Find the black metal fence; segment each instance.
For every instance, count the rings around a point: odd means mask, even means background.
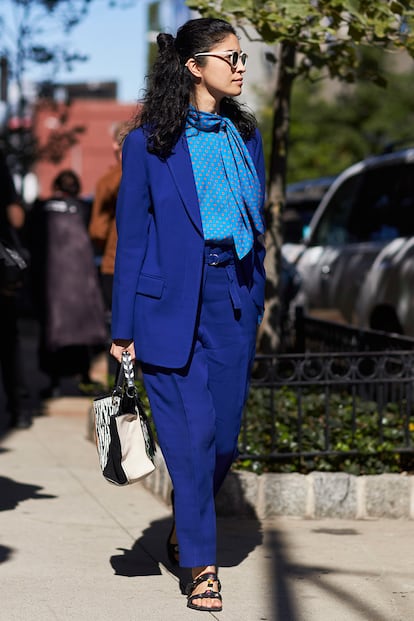
[[[319,352],[351,352],[378,351],[383,352],[393,350],[404,351],[414,349],[414,338],[402,335],[373,330],[361,329],[348,325],[319,319],[305,314],[302,308],[298,307],[296,311],[294,329],[287,342],[285,349],[301,353],[306,351]]]
[[[247,459],[262,462],[293,462],[297,460],[320,461],[328,457],[343,460],[353,456],[365,459],[381,457],[396,469],[396,463],[410,463],[414,458],[414,340],[371,331],[363,331],[302,316],[302,331],[299,335],[303,351],[299,353],[257,356],[252,378],[250,396],[244,417],[240,441],[241,460]],[[309,351],[312,344],[316,351]],[[371,351],[377,345],[378,351]]]

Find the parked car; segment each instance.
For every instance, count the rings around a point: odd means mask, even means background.
[[[285,257],[297,267],[301,281],[301,287],[292,304],[303,305],[309,314],[358,326],[414,336],[414,149],[406,149],[398,152],[372,157],[348,168],[335,180],[323,198],[309,225],[309,236],[303,244],[284,244],[282,251]]]
[[[334,180],[336,176],[326,176],[288,184],[286,190],[286,203],[282,215],[283,238],[286,243],[299,243],[307,233],[310,222],[322,198]]]

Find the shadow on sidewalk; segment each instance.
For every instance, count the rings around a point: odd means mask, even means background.
[[[0,564],[5,562],[9,560],[13,552],[13,549],[7,546],[1,545],[0,546]]]
[[[148,575],[160,575],[159,562],[164,565],[179,579],[181,591],[184,592],[185,586],[190,580],[190,570],[186,568],[171,567],[166,553],[166,542],[171,526],[171,517],[153,521],[144,531],[142,535],[133,545],[131,549],[117,548],[123,553],[111,557],[110,562],[116,574],[129,577]],[[232,520],[228,518],[220,518],[217,525],[218,535],[218,565],[224,567],[230,567],[239,565],[257,545],[261,545],[262,537],[260,522],[254,519]]]
[[[56,498],[56,496],[48,494],[41,494],[40,490],[44,489],[41,486],[23,483],[18,482],[6,477],[0,476],[0,511],[6,511],[15,509],[19,503],[19,502],[30,499],[47,499]]]
[[[299,616],[295,601],[295,594],[290,583],[292,579],[292,567],[289,561],[288,551],[281,535],[274,529],[269,536],[269,552],[272,557],[272,574],[270,583],[274,585],[272,592],[273,601],[272,604],[274,621],[299,621]]]
[[[161,571],[159,565],[161,563],[166,566],[179,580],[180,591],[184,595],[186,584],[190,581],[189,570],[176,567],[170,567],[166,551],[166,542],[171,526],[171,518],[165,518],[151,522],[147,529],[144,530],[142,536],[135,542],[130,550],[122,548],[118,548],[123,554],[112,556],[110,562],[114,570],[116,575],[131,577],[154,575],[161,575]]]
[[[154,575],[162,575],[158,563],[165,561],[165,554],[163,554],[162,543],[167,538],[169,519],[164,519],[151,522],[148,528],[144,530],[142,535],[133,545],[131,549],[119,548],[117,549],[123,553],[110,557],[110,562],[116,575],[131,577]]]
[[[222,567],[235,567],[242,563],[254,549],[262,544],[263,536],[260,522],[255,517],[243,518],[241,519],[235,516],[234,518],[228,517],[219,518],[217,525],[218,549],[218,564]]]
[[[350,619],[355,613],[359,618],[370,619],[375,619],[375,621],[390,621],[379,612],[377,607],[344,587],[340,586],[341,582],[336,579],[335,584],[332,580],[332,576],[353,576],[359,579],[366,579],[370,577],[375,577],[379,574],[357,570],[344,570],[339,566],[335,569],[321,565],[303,565],[292,563],[289,559],[289,551],[282,534],[275,529],[269,533],[267,543],[273,558],[273,575],[270,582],[274,585],[273,594],[273,621],[299,621],[300,617],[296,604],[298,596],[295,592],[294,584],[300,581],[307,582],[312,594],[319,590],[321,600],[328,598],[341,602],[341,609],[349,611]],[[315,529],[309,533],[310,538],[319,534],[342,535],[359,535],[355,529]]]

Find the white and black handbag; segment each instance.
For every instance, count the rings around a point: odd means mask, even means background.
[[[124,352],[116,384],[112,393],[103,397],[96,398],[93,403],[97,446],[100,464],[103,475],[107,481],[120,486],[126,485],[136,482],[152,473],[155,469],[156,457],[156,446],[146,413],[135,384],[134,366],[129,353]]]

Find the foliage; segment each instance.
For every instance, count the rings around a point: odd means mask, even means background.
[[[327,402],[325,394],[318,393],[314,388],[304,390],[299,399],[298,394],[286,386],[272,394],[268,388],[254,388],[248,400],[245,416],[245,431],[240,438],[243,449],[247,454],[269,456],[272,452],[276,454],[304,452],[310,453],[324,451],[329,444],[330,454],[272,460],[247,460],[237,462],[236,468],[259,472],[278,472],[343,471],[353,474],[372,474],[386,472],[399,472],[407,467],[408,461],[397,452],[404,444],[404,417],[396,403],[387,403],[380,416],[376,403],[358,398],[353,401],[351,394],[346,392],[332,392]],[[411,441],[414,442],[414,429],[410,425]],[[356,455],[346,455],[350,451],[355,451]],[[379,431],[381,425],[382,437]]]
[[[363,68],[365,76],[383,82],[376,72],[361,66],[356,49],[361,46],[388,48],[405,48],[414,56],[414,8],[410,0],[312,0],[187,0],[188,7],[199,10],[202,15],[220,17],[237,22],[239,26],[251,24],[261,39],[270,44],[283,42],[294,47],[297,53],[296,65],[291,69],[296,76],[304,75],[311,79],[316,71],[322,68],[328,69],[329,75],[349,82],[360,76],[360,69]]]
[[[37,140],[35,150],[37,160],[42,160],[51,162],[55,164],[59,164],[68,150],[78,142],[79,136],[85,132],[85,125],[70,124],[70,108],[71,104],[70,100],[66,102],[56,102],[51,94],[48,94],[48,88],[44,84],[39,94],[37,104],[37,111],[48,110],[57,119],[56,128],[51,129],[46,138],[45,142],[41,143]]]
[[[201,15],[227,18],[242,28],[251,36],[251,26],[259,39],[270,44],[279,44],[277,71],[278,77],[275,91],[273,135],[269,172],[269,204],[282,205],[286,180],[286,162],[288,149],[289,113],[292,84],[295,78],[303,77],[310,81],[319,80],[322,75],[351,83],[363,78],[384,86],[386,82],[382,69],[374,63],[366,63],[363,50],[377,48],[387,50],[405,49],[414,57],[414,7],[410,0],[323,0],[312,0],[308,2],[300,0],[186,0],[189,6],[200,11]]]
[[[337,174],[353,163],[370,155],[381,153],[391,145],[414,144],[414,104],[411,87],[413,71],[400,74],[386,71],[387,86],[379,92],[378,87],[369,82],[359,82],[352,88],[339,89],[334,96],[326,98],[323,88],[323,82],[310,83],[302,79],[297,81],[292,97],[288,176],[288,183],[316,177]],[[267,102],[259,112],[259,121],[264,141],[267,162],[269,162],[271,145],[271,120],[272,106],[267,95]]]
[[[88,6],[92,0],[8,0],[0,11],[0,55],[8,60],[9,75],[21,86],[21,81],[26,70],[30,64],[50,65],[56,68],[63,66],[68,69],[72,68],[74,62],[84,60],[84,56],[77,52],[68,50],[67,41],[62,42],[62,34],[67,34],[80,22],[87,12]],[[59,32],[59,38],[55,37],[55,32]]]
[[[407,469],[414,470],[414,457],[398,454],[398,448],[404,445],[404,417],[396,403],[387,403],[381,418],[382,438],[379,438],[379,413],[376,403],[356,398],[355,405],[350,394],[337,392],[330,395],[328,420],[325,396],[317,392],[314,388],[308,389],[301,395],[300,402],[302,417],[300,422],[298,417],[299,405],[298,394],[286,386],[273,393],[267,388],[255,387],[251,390],[245,410],[243,425],[239,440],[240,445],[246,453],[264,456],[263,460],[245,459],[236,461],[233,468],[258,473],[279,472],[343,471],[356,475],[389,472],[400,472]],[[288,458],[274,461],[265,457],[271,453],[306,452],[323,451],[328,437],[333,454],[302,458]],[[142,380],[137,378],[136,386],[147,413],[155,438],[157,436],[148,398]],[[414,423],[410,423],[409,428],[412,443],[414,443]],[[109,379],[110,388],[114,386],[115,379],[112,375]],[[347,456],[346,451],[357,451],[357,455]],[[299,434],[299,421],[303,430]]]

